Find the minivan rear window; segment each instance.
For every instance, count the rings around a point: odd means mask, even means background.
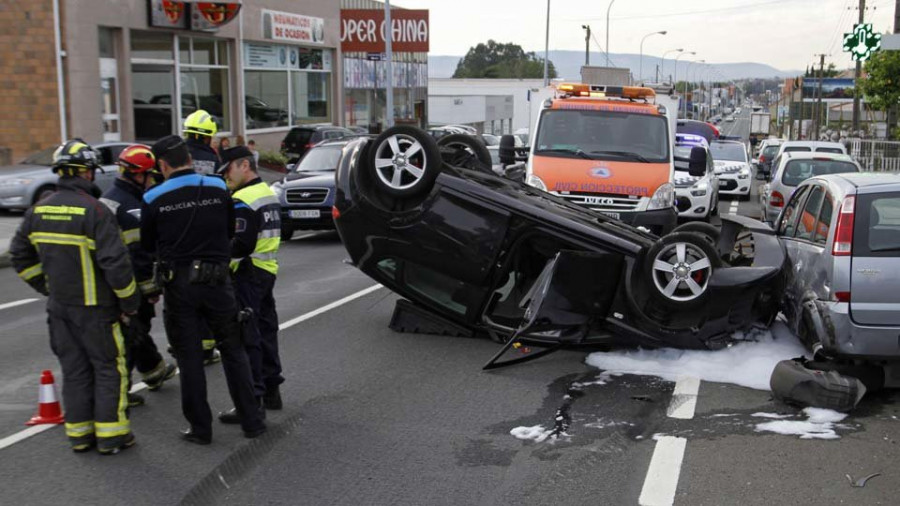
[[[804,146],[790,146],[784,148],[784,152],[810,152],[811,148]]]
[[[817,152],[843,154],[844,152],[843,150],[839,148],[827,147],[820,147],[815,150]]]
[[[878,194],[866,194],[858,196],[855,215],[854,239],[853,256],[882,256],[895,257],[900,256],[900,193],[880,193]]]
[[[858,171],[857,166],[850,162],[835,160],[801,159],[788,161],[785,167],[782,179],[782,183],[788,186],[796,186],[808,178],[821,175],[854,172]]]

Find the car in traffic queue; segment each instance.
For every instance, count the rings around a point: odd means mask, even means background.
[[[900,175],[893,173],[856,173],[852,172],[811,177],[801,182],[787,203],[777,222],[776,233],[785,246],[789,261],[783,307],[788,326],[813,351],[835,360],[897,361],[900,357],[900,297],[897,292],[900,281]]]
[[[715,172],[714,160],[709,151],[709,146],[704,137],[690,134],[676,134],[676,141],[674,149],[675,173],[673,180],[675,188],[675,205],[680,219],[698,219],[708,222],[711,216],[717,214],[719,180]],[[705,167],[691,169],[690,160],[692,149],[696,147],[702,148],[707,154]]]
[[[293,127],[285,136],[281,144],[281,153],[285,155],[288,159],[288,163],[295,163],[301,159],[307,151],[321,141],[326,140],[340,139],[346,137],[353,136],[358,134],[346,128],[329,124],[311,124],[301,126]]]
[[[719,186],[718,191],[720,195],[731,195],[736,196],[741,200],[749,200],[751,188],[751,169],[746,146],[743,142],[718,140],[710,143],[710,151],[714,160],[715,172],[719,180]]]
[[[643,226],[661,235],[673,229],[677,218],[674,206],[673,163],[672,152],[674,129],[670,127],[667,107],[655,103],[656,93],[651,88],[563,83],[556,85],[556,96],[545,101],[536,123],[535,134],[526,166],[526,183],[576,204],[636,226]]]
[[[785,204],[791,197],[798,185],[807,179],[816,176],[831,174],[853,172],[861,172],[861,167],[849,155],[830,153],[821,153],[799,151],[795,152],[787,152],[777,158],[776,163],[771,180],[761,187],[759,192],[761,220],[774,225]]]
[[[334,200],[334,180],[335,172],[343,147],[354,137],[321,141],[306,152],[297,164],[279,181],[272,183],[271,187],[278,198],[281,208],[282,240],[289,240],[297,230],[326,230],[334,228],[331,210]]]
[[[760,143],[759,150],[759,154],[756,160],[757,174],[762,174],[768,179],[771,174],[772,164],[778,152],[780,145],[784,142],[784,139],[765,139]]]
[[[821,141],[792,141],[782,142],[778,151],[773,159],[773,161],[784,153],[791,152],[806,152],[827,153],[848,154],[845,146],[839,142]]]
[[[710,123],[696,120],[682,119],[678,119],[676,126],[676,134],[688,134],[699,135],[705,138],[708,144],[720,137],[720,131],[715,125]]]
[[[398,303],[390,326],[396,330],[464,335],[487,334],[508,348],[520,339],[553,347],[572,344],[618,343],[630,346],[719,348],[731,342],[733,331],[775,318],[784,260],[783,248],[767,226],[747,217],[726,216],[716,241],[704,231],[714,227],[704,223],[687,223],[673,233],[659,237],[521,181],[497,176],[487,167],[489,156],[476,170],[447,163],[452,150],[442,150],[427,133],[411,126],[396,126],[373,139],[360,138],[346,141],[336,173],[335,225],[354,266],[407,300]],[[733,251],[738,232],[747,229],[756,242],[754,259],[721,254]]]
[[[0,168],[0,209],[24,210],[56,191],[58,176],[50,170],[56,145],[29,155],[18,164]],[[111,187],[118,174],[117,160],[120,153],[131,144],[119,142],[109,142],[92,145],[99,153],[102,169],[95,172],[95,184],[103,191]]]

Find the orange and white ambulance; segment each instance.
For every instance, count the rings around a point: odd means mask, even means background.
[[[634,226],[643,226],[660,235],[669,232],[676,224],[677,212],[674,206],[673,129],[667,108],[656,101],[656,94],[652,88],[563,83],[556,86],[556,96],[545,101],[537,121],[526,171],[526,183]]]

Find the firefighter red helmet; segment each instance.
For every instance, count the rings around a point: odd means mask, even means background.
[[[156,164],[156,160],[149,146],[138,144],[134,144],[123,150],[119,156],[118,163],[120,167],[120,171],[136,174],[146,173],[153,170]]]

